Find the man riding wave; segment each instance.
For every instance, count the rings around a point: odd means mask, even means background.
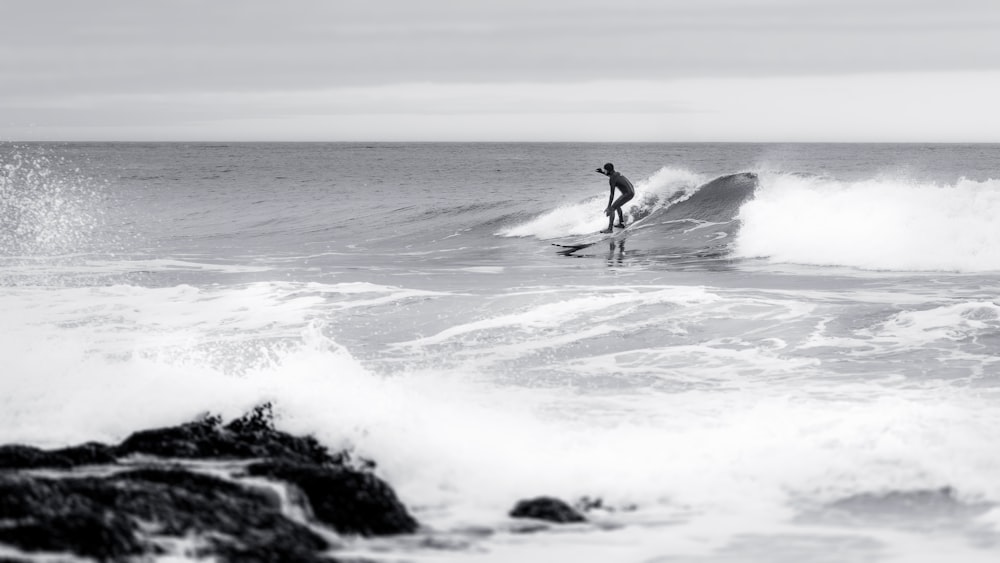
[[[613,232],[613,227],[625,228],[622,206],[633,198],[635,194],[634,188],[631,182],[623,175],[615,170],[613,163],[606,163],[603,168],[596,169],[596,171],[609,177],[610,191],[609,202],[608,206],[605,210],[605,214],[609,217],[609,225],[606,230],[600,231],[603,233],[609,233]],[[614,217],[616,211],[620,222],[614,226]],[[621,191],[621,195],[616,199],[614,197],[616,188]]]

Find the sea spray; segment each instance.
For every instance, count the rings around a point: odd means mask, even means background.
[[[544,213],[525,223],[502,230],[497,234],[507,237],[533,237],[544,240],[563,236],[593,233],[606,226],[607,218],[600,212],[607,205],[604,201],[606,196],[602,194],[584,201],[564,204]],[[629,223],[639,220],[658,208],[669,205],[681,198],[704,181],[702,176],[688,170],[669,167],[663,167],[648,178],[635,182],[636,196],[626,208]],[[607,182],[600,182],[601,187],[605,187]]]
[[[101,182],[85,176],[64,157],[50,155],[40,148],[15,147],[13,152],[0,153],[0,217],[3,227],[0,231],[0,256],[32,256],[76,253],[91,250],[96,246],[95,235],[102,227],[106,208]]]
[[[744,205],[739,214],[741,226],[733,254],[738,257],[764,257],[773,262],[846,266],[874,270],[982,272],[1000,270],[1000,180],[976,181],[962,178],[951,184],[939,184],[901,179],[875,179],[848,182],[819,177],[774,173],[762,175],[755,198]]]

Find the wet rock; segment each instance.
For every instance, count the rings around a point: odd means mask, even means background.
[[[226,561],[331,561],[330,546],[320,533],[323,526],[342,533],[370,536],[414,532],[418,525],[389,486],[371,473],[372,462],[355,462],[346,451],[332,454],[312,437],[296,437],[274,429],[269,405],[265,405],[226,425],[216,416],[177,426],[137,432],[116,447],[94,443],[48,451],[21,445],[0,446],[0,542],[23,552],[69,553],[102,561],[131,561],[154,555],[170,554]],[[302,494],[279,495],[282,488]],[[84,465],[92,467],[84,473],[73,469]],[[6,554],[9,560],[19,560],[17,555]],[[316,517],[302,522],[302,514]]]
[[[586,520],[582,514],[566,503],[556,498],[550,497],[539,497],[531,499],[523,500],[518,502],[509,514],[513,518],[529,518],[557,523],[570,523],[585,522]]]
[[[321,467],[283,462],[268,462],[251,465],[246,469],[250,475],[270,477],[293,484],[303,492],[316,519],[341,533],[370,536],[411,533],[417,530],[417,523],[387,484],[372,474],[345,467]]]
[[[201,537],[211,546],[210,553],[242,553],[259,551],[282,555],[283,560],[312,560],[317,552],[328,547],[327,543],[312,530],[285,517],[273,496],[220,478],[179,469],[141,469],[103,477],[82,478],[0,477],[0,497],[3,501],[0,511],[0,543],[7,543],[25,551],[67,551],[104,560],[155,552],[155,537]]]
[[[79,446],[54,450],[47,450],[21,445],[8,445],[0,446],[0,469],[70,468],[82,465],[103,464],[113,463],[115,459],[114,450],[106,445],[95,443],[88,443]]]
[[[147,551],[136,532],[136,525],[125,516],[106,510],[98,503],[74,491],[75,482],[25,477],[22,478],[3,476],[0,480],[0,522],[0,543],[11,545],[25,551],[69,552],[102,560],[118,560],[130,555],[137,555]]]
[[[67,460],[59,459],[54,459],[52,453],[34,447],[19,445],[5,445],[0,447],[0,469],[12,469],[46,467],[70,467],[71,463]]]
[[[298,437],[273,429],[270,403],[257,407],[250,413],[223,427],[220,417],[208,416],[198,421],[171,427],[136,432],[127,438],[115,451],[120,456],[141,454],[172,458],[215,458],[236,459],[275,458],[302,463],[325,464],[341,464],[347,462],[347,453],[333,455],[311,436]]]

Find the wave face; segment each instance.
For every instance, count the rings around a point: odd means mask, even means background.
[[[607,226],[607,218],[599,212],[606,206],[607,196],[601,195],[573,203],[565,204],[542,214],[525,223],[500,230],[497,234],[506,237],[533,237],[543,240],[554,239],[571,235],[583,235],[593,233]],[[627,217],[632,221],[645,217],[668,206],[704,181],[703,176],[684,169],[670,168],[664,167],[649,177],[634,183],[636,195],[626,208]]]
[[[758,185],[757,176],[753,173],[740,173],[717,178],[696,188],[689,194],[662,208],[653,211],[635,227],[635,233],[627,238],[627,247],[635,253],[646,255],[659,255],[716,257],[727,254],[733,237],[739,231],[739,223],[735,220],[743,205],[753,197]]]
[[[846,266],[871,270],[980,272],[1000,270],[1000,180],[977,181],[965,179],[949,184],[943,184],[885,179],[873,179],[848,182],[816,177],[780,173],[763,174],[753,199],[741,207],[738,217],[741,225],[733,250],[733,256],[748,258],[762,257],[774,262]]]
[[[725,254],[738,226],[735,220],[742,205],[753,196],[758,177],[753,173],[741,173],[723,176],[707,182],[698,174],[685,170],[663,168],[650,177],[637,183],[635,202],[626,205],[626,221],[634,226],[608,243],[613,247],[628,248],[631,256],[654,257],[718,257]],[[560,239],[573,235],[590,235],[606,227],[608,220],[596,212],[606,203],[603,197],[561,206],[524,223],[503,230],[496,234],[507,237],[532,237],[544,240]],[[583,247],[592,252],[603,248],[592,247],[583,238]],[[567,242],[577,244],[580,239],[571,238]]]

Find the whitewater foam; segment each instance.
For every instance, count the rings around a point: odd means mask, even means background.
[[[506,237],[533,237],[544,240],[568,236],[594,233],[606,227],[608,219],[601,213],[606,205],[603,194],[581,202],[564,204],[525,223],[501,230],[498,235]],[[704,182],[704,177],[688,170],[664,167],[649,177],[635,183],[635,197],[625,208],[628,222],[633,222],[647,215],[655,209],[667,206],[676,201],[680,192],[688,192]]]
[[[633,308],[653,304],[688,304],[713,301],[715,296],[699,288],[672,288],[660,288],[649,291],[638,291],[633,288],[619,288],[592,293],[579,297],[545,304],[507,315],[493,317],[449,328],[435,335],[399,344],[397,346],[423,346],[440,343],[471,333],[478,333],[491,330],[507,329],[535,330],[560,327],[576,321],[600,325],[606,319],[627,315]]]
[[[611,375],[627,378],[631,370],[690,384],[682,387],[604,387],[596,394],[560,385],[531,385],[533,370],[521,370],[518,385],[507,385],[493,373],[440,361],[382,376],[328,336],[328,323],[337,323],[338,304],[387,296],[420,296],[413,290],[369,283],[301,284],[274,282],[230,288],[141,288],[125,286],[51,290],[41,297],[26,289],[10,290],[3,305],[29,314],[0,320],[1,354],[12,361],[0,385],[0,441],[55,445],[94,440],[115,442],[136,429],[182,422],[207,411],[235,417],[263,400],[275,403],[278,427],[291,432],[312,434],[331,447],[349,446],[378,461],[379,469],[427,526],[447,530],[481,526],[503,530],[507,509],[520,498],[544,494],[566,498],[601,497],[610,509],[639,508],[613,519],[645,526],[670,524],[696,554],[724,546],[732,531],[785,532],[799,501],[812,506],[858,493],[940,487],[960,482],[962,495],[1000,500],[997,481],[976,467],[1000,466],[1000,454],[988,447],[999,419],[991,399],[935,387],[885,390],[877,383],[827,384],[802,377],[755,379],[757,373],[791,374],[818,369],[816,360],[794,357],[788,343],[771,337],[760,346],[718,338],[699,345],[641,346],[559,364],[579,376]],[[462,324],[402,347],[419,356],[450,340],[467,340],[488,356],[531,352],[536,340],[555,349],[566,346],[559,338],[584,338],[587,325],[622,330],[630,307],[661,307],[663,315],[646,319],[657,326],[674,315],[693,326],[695,318],[739,316],[787,322],[812,310],[805,304],[738,300],[727,292],[690,287],[604,288],[540,288],[517,295],[557,300]],[[476,336],[489,331],[520,334],[519,339],[493,343]]]
[[[818,265],[839,265],[876,270],[981,272],[1000,271],[1000,180],[977,181],[965,179],[946,185],[891,179],[878,179],[850,182],[801,175],[764,173],[753,200],[743,205],[738,216],[741,226],[733,255],[748,258],[765,257],[771,261]]]

